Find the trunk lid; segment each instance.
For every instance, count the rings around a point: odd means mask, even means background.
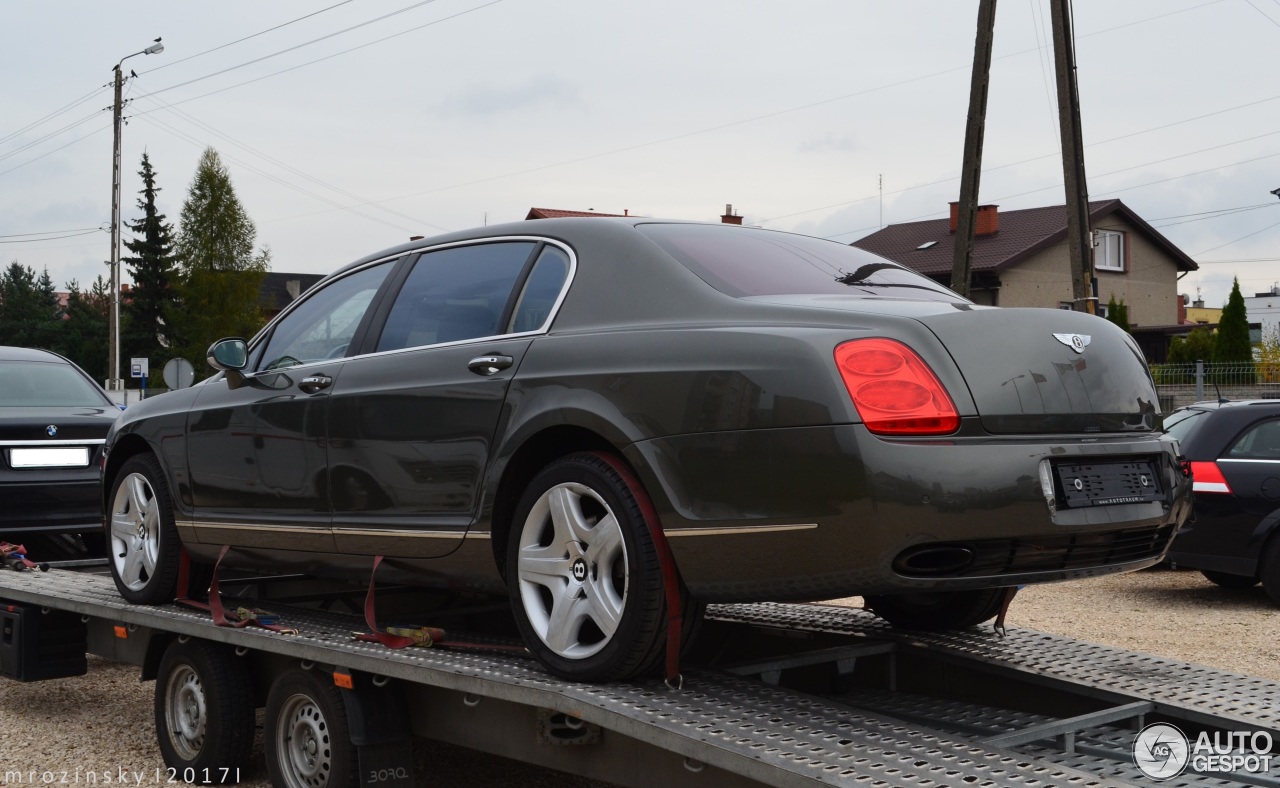
[[[963,374],[986,431],[1001,434],[1152,431],[1159,406],[1157,393],[1140,350],[1128,334],[1106,320],[1083,313],[1061,310],[1020,308],[976,309],[916,317],[941,340]]]

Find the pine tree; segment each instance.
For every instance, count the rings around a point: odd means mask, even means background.
[[[1233,282],[1233,287],[1226,303],[1219,321],[1215,346],[1215,362],[1252,362],[1252,349],[1250,341],[1248,320],[1244,303],[1237,278]]]
[[[1128,321],[1127,312],[1127,307],[1123,299],[1117,301],[1116,297],[1112,293],[1107,306],[1107,310],[1106,319],[1121,328],[1125,331],[1131,333],[1131,329]]]
[[[270,252],[265,249],[255,256],[256,229],[236,195],[228,172],[214,149],[208,147],[201,158],[182,209],[177,244],[177,254],[183,281],[181,289],[183,332],[181,352],[198,370],[205,369],[205,350],[217,339],[229,336],[251,337],[262,325],[265,318],[258,304],[260,285],[269,266]]]
[[[78,282],[73,280],[67,284],[69,295],[64,326],[64,345],[61,352],[97,381],[105,381],[107,377],[108,325],[110,317],[110,283],[99,275],[88,291],[81,291]]]
[[[156,195],[161,189],[155,185],[155,173],[148,156],[144,151],[139,173],[144,185],[136,206],[142,211],[142,217],[126,226],[139,237],[123,242],[134,256],[123,258],[134,283],[129,298],[122,306],[125,324],[122,328],[123,358],[145,357],[152,360],[152,386],[159,385],[160,359],[176,352],[170,349],[179,343],[174,329],[179,325],[179,279],[172,226],[156,206]]]
[[[60,343],[60,323],[57,297],[46,269],[38,279],[33,269],[14,260],[0,277],[0,340],[3,344],[57,350]]]

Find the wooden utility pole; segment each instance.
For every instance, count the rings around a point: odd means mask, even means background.
[[[1074,40],[1070,0],[1050,0],[1057,84],[1057,91],[1067,216],[1067,237],[1073,289],[1073,310],[1097,313],[1092,291],[1092,241],[1089,223],[1087,182],[1085,172],[1079,101],[1074,54]]]
[[[980,0],[963,160],[951,283],[951,288],[966,298],[971,294],[972,259],[976,225],[987,101],[996,8],[996,0]]]

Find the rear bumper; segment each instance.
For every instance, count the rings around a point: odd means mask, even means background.
[[[1177,462],[1176,443],[1160,435],[1084,438],[1036,437],[951,437],[945,440],[887,441],[871,435],[860,424],[681,436],[637,444],[630,450],[654,499],[686,586],[708,600],[816,599],[925,590],[953,590],[1057,581],[1138,569],[1159,562],[1190,509],[1189,488]],[[1084,508],[1052,508],[1041,488],[1040,461],[1061,462],[1124,460],[1150,458],[1160,477],[1161,500]],[[929,573],[903,565],[901,558],[932,545],[960,546],[973,552],[974,560]]]

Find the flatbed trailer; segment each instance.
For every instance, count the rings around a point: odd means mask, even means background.
[[[1003,637],[988,629],[942,634],[896,631],[864,611],[826,604],[712,605],[678,687],[659,680],[593,685],[557,680],[528,656],[512,652],[416,647],[394,650],[352,637],[366,628],[357,614],[297,605],[297,587],[262,585],[252,603],[267,607],[297,634],[214,626],[208,613],[178,604],[142,608],[123,601],[106,575],[55,569],[43,572],[0,572],[0,615],[6,627],[0,647],[0,672],[19,679],[60,672],[53,657],[79,650],[141,667],[143,679],[155,679],[162,707],[181,711],[190,695],[190,668],[208,663],[249,679],[251,708],[267,705],[267,763],[277,786],[317,785],[303,736],[271,738],[272,695],[286,694],[297,723],[301,687],[322,687],[341,699],[327,710],[353,760],[351,775],[328,775],[330,788],[354,782],[393,788],[413,786],[410,733],[620,785],[639,786],[1059,786],[1155,785],[1132,760],[1137,729],[1157,721],[1175,725],[1191,739],[1248,730],[1256,741],[1280,742],[1280,683],[1026,630],[1011,630]],[[1175,786],[1280,786],[1280,764],[1225,773],[1187,771],[1160,784]],[[210,676],[203,678],[209,707],[201,709],[207,747],[245,736],[241,725],[220,720]],[[479,635],[480,644],[507,645],[515,640]],[[310,594],[314,600],[351,602],[340,594]],[[218,781],[221,776],[192,770],[184,776]],[[166,723],[157,721],[163,752]]]

